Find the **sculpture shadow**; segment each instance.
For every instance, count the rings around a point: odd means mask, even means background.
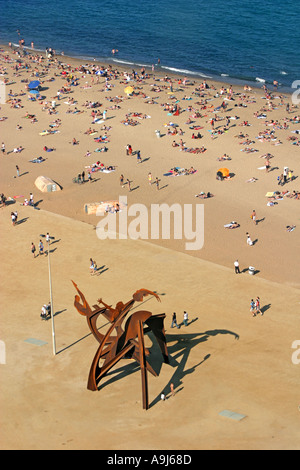
[[[182,334],[167,335],[167,343],[170,361],[170,366],[174,368],[175,370],[169,382],[166,384],[161,392],[168,398],[170,393],[170,384],[173,382],[175,394],[184,389],[183,382],[183,377],[192,373],[207,360],[212,356],[209,354],[205,355],[203,359],[198,363],[187,369],[186,366],[191,349],[199,345],[200,343],[208,341],[211,336],[215,336],[221,334],[228,334],[233,335],[236,340],[239,339],[239,335],[231,331],[222,329],[218,329],[214,330],[210,330],[202,333],[190,334]],[[160,401],[160,394],[149,404],[149,409]],[[168,343],[174,343],[175,340],[175,344],[169,345]]]
[[[167,333],[166,338],[169,356],[169,366],[174,368],[174,372],[169,382],[164,387],[161,393],[165,394],[167,398],[170,391],[170,384],[173,383],[176,394],[184,388],[183,383],[183,378],[192,373],[202,364],[210,358],[210,354],[205,355],[203,359],[198,363],[186,369],[186,366],[191,350],[201,343],[208,341],[211,336],[215,336],[221,334],[226,334],[233,335],[235,339],[239,339],[239,335],[229,330],[217,329],[201,333],[187,334],[182,334],[178,333],[173,335]],[[106,376],[106,380],[99,385],[98,390],[104,389],[107,386],[127,376],[140,371],[140,365],[136,362],[131,362],[110,371]],[[153,368],[157,375],[160,373],[163,362],[161,351],[157,342],[152,332],[148,332],[148,336],[152,343],[152,347],[148,347],[150,354],[147,358],[149,365]],[[149,409],[157,404],[160,400],[160,393],[149,404]]]

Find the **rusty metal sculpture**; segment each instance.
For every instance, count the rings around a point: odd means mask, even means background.
[[[169,363],[164,326],[164,322],[165,314],[152,315],[149,311],[141,310],[133,313],[127,320],[123,329],[122,325],[123,321],[133,306],[136,301],[142,301],[145,295],[153,295],[159,302],[161,298],[155,293],[145,289],[141,289],[135,292],[130,300],[127,303],[117,302],[115,309],[105,303],[101,299],[97,300],[99,305],[93,305],[93,309],[91,309],[84,295],[78,288],[76,284],[72,281],[74,286],[78,293],[75,297],[74,305],[78,312],[86,317],[89,328],[96,339],[100,344],[91,365],[88,380],[87,388],[93,391],[98,390],[100,381],[117,362],[123,358],[131,358],[136,360],[140,364],[142,379],[142,387],[143,409],[149,409],[148,391],[147,370],[155,376],[158,375],[148,362],[146,358],[150,353],[144,343],[144,335],[152,331],[157,340],[163,356],[164,362]],[[96,327],[97,319],[102,314],[111,324],[106,334],[102,334]],[[101,359],[103,362],[101,366],[98,364]],[[111,334],[116,330],[116,335]]]

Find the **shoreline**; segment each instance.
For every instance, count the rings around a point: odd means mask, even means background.
[[[172,77],[181,77],[185,76],[192,80],[208,80],[218,84],[219,85],[228,86],[232,85],[242,87],[248,85],[257,90],[261,90],[264,84],[271,87],[270,92],[275,92],[272,82],[267,80],[258,78],[254,79],[249,77],[232,77],[226,74],[217,74],[213,73],[187,70],[174,67],[155,64],[154,74],[161,76],[168,74]],[[82,55],[77,56],[75,55],[62,54],[58,51],[54,57],[60,58],[60,62],[64,62],[64,60],[77,62],[81,64],[85,63],[94,64],[102,66],[114,66],[121,69],[146,67],[151,72],[152,64],[142,64],[138,62],[133,62],[116,58],[119,56],[103,57],[90,57]],[[282,93],[292,95],[294,91],[291,86],[283,85],[278,87],[278,93]],[[30,53],[37,53],[43,55],[44,59],[46,56],[45,51],[41,49],[33,49],[29,46],[25,46],[24,49]],[[5,46],[9,49],[20,50],[20,46],[12,42],[12,48],[7,44],[0,44],[0,48]]]

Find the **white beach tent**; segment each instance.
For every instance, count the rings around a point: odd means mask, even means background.
[[[61,190],[61,188],[58,184],[48,177],[43,176],[39,176],[35,181],[35,185],[40,191],[45,192],[52,192]]]

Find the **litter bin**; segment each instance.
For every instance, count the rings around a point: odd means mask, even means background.
[[[249,268],[248,272],[250,275],[254,275],[255,269],[255,267],[249,266]]]
[[[158,130],[155,131],[157,138],[160,138],[161,136],[160,131]]]

